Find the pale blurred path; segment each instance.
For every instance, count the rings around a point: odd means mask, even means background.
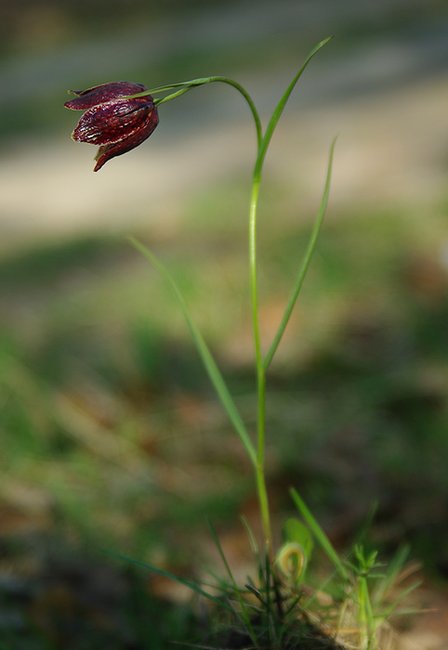
[[[372,32],[361,52],[354,51],[334,68],[327,68],[326,74],[315,77],[308,90],[308,98],[318,95],[337,94],[342,97],[362,89],[372,91],[388,82],[395,84],[405,79],[412,80],[442,66],[446,69],[448,64],[448,24],[434,19],[417,26],[412,25],[409,32],[398,25],[386,35],[381,33],[381,27],[390,20],[396,21],[400,11],[408,17],[421,4],[419,0],[320,0],[278,0],[274,3],[267,0],[258,0],[257,4],[244,0],[236,4],[214,6],[176,18],[172,16],[167,23],[145,24],[116,36],[108,37],[104,34],[61,51],[44,55],[12,59],[0,68],[0,105],[13,100],[31,100],[33,95],[59,90],[63,93],[69,83],[77,87],[86,82],[87,71],[94,70],[96,76],[103,80],[116,79],[137,61],[148,62],[148,67],[156,72],[158,63],[169,57],[181,56],[196,46],[205,52],[221,47],[237,48],[243,44],[254,43],[254,48],[277,33],[286,42],[297,42],[297,51],[303,53],[303,42],[317,41],[331,34],[343,40],[347,29],[362,31],[367,24]],[[276,53],[260,50],[260,67],[270,69],[269,61]],[[377,25],[380,37],[371,39]]]
[[[408,32],[394,33],[344,49],[344,39],[323,51],[307,71],[300,89],[293,97],[273,143],[268,166],[270,177],[283,185],[293,201],[312,206],[318,201],[329,143],[335,134],[340,134],[334,180],[333,201],[342,206],[371,203],[407,206],[438,202],[446,191],[448,148],[448,25],[434,22]],[[0,226],[7,246],[35,237],[90,230],[123,230],[139,222],[158,222],[169,228],[176,224],[182,203],[203,186],[249,174],[254,154],[254,136],[247,110],[235,93],[226,87],[199,89],[161,109],[161,123],[152,138],[140,148],[111,162],[98,175],[91,172],[95,148],[72,143],[67,134],[51,139],[16,140],[3,148],[0,160]],[[120,41],[100,40],[61,52],[61,56],[11,62],[0,70],[1,103],[60,88],[62,105],[66,87],[83,85],[90,62],[95,60],[95,74],[103,76],[90,82],[120,78],[125,67],[138,58],[157,59],[187,50],[196,40],[204,47],[231,42],[235,46],[251,33],[255,41],[277,29],[289,37],[314,32],[317,40],[344,25],[348,18],[355,22],[369,6],[370,21],[380,17],[390,3],[340,2],[336,11],[333,0],[298,3],[262,3],[253,27],[254,4],[241,3],[237,16],[221,8],[191,18],[191,24],[170,22],[169,33],[146,27],[123,36]],[[249,88],[266,116],[294,72],[295,62],[271,62],[266,50],[267,65],[258,72],[245,71],[237,78]],[[212,73],[205,62],[197,76]],[[298,64],[303,60],[304,50],[298,46]]]

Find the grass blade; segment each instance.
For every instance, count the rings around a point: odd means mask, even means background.
[[[158,271],[171,287],[179,303],[189,328],[196,347],[211,381],[225,410],[249,456],[249,457],[255,467],[257,463],[256,452],[243,421],[232,398],[222,375],[201,333],[195,324],[190,314],[184,298],[175,280],[168,270],[150,250],[135,238],[131,237],[130,240],[134,246],[151,264]]]
[[[206,598],[211,601],[216,603],[232,612],[233,612],[232,608],[220,597],[214,596],[202,588],[199,583],[189,579],[183,578],[164,569],[155,566],[147,562],[145,562],[119,554],[107,552],[110,555],[116,559],[120,560],[146,570],[154,574],[168,579],[184,586],[185,586],[195,593]]]
[[[244,527],[247,533],[251,549],[254,554],[256,559],[258,564],[260,555],[259,547],[254,533],[247,519],[244,515],[240,515],[240,520]]]
[[[264,369],[268,369],[280,343],[301,290],[314,253],[328,204],[331,182],[331,178],[336,137],[332,143],[330,148],[325,182],[322,196],[320,204],[306,250],[289,300],[284,312],[281,322],[264,360]]]
[[[409,545],[404,545],[399,548],[397,552],[388,565],[385,577],[378,583],[376,588],[373,593],[373,601],[377,604],[381,603],[386,595],[396,582],[401,571],[409,555],[410,549]]]
[[[344,565],[330,541],[298,493],[294,488],[291,488],[290,493],[295,504],[300,513],[312,531],[316,539],[343,579],[348,580],[349,577],[346,569]]]
[[[221,559],[223,563],[229,578],[236,592],[238,589],[238,587],[226,557],[223,549],[217,532],[212,523],[208,521],[209,528],[212,536],[213,541],[217,549]]]
[[[208,521],[212,537],[232,585],[236,599],[240,607],[240,616],[256,650],[259,650],[259,646],[256,635],[251,622],[250,613],[235,579],[223,549],[218,535],[213,525]],[[232,608],[233,613],[237,616],[236,611]]]
[[[318,51],[326,45],[333,37],[330,36],[317,44],[306,57],[305,61],[287,88],[285,92],[279,101],[270,119],[263,137],[257,160],[256,167],[261,170],[269,145],[278,122],[282,114],[288,100],[296,85],[312,58],[316,55]]]
[[[422,585],[422,581],[418,580],[413,583],[406,588],[402,590],[399,594],[389,606],[384,610],[383,615],[387,618],[393,615],[400,604],[405,599],[412,593]]]

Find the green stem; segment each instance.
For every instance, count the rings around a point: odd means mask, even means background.
[[[255,125],[257,138],[257,145],[259,149],[263,138],[261,122],[257,109],[250,95],[242,85],[232,79],[222,76],[209,76],[211,77],[199,78],[183,82],[178,82],[171,84],[152,88],[135,94],[129,95],[129,99],[149,95],[154,95],[178,88],[181,89],[161,99],[156,100],[155,103],[159,105],[165,102],[174,99],[183,94],[193,87],[198,87],[212,83],[224,83],[233,87],[243,96],[249,107],[253,117]]]
[[[254,103],[249,93],[245,89],[244,87],[237,82],[231,79],[221,76],[213,76],[209,77],[207,83],[224,83],[229,85],[233,87],[243,96],[249,107],[251,111],[254,121],[256,130],[257,138],[257,143],[258,147],[260,149],[263,138],[261,122],[258,112]]]
[[[251,197],[249,215],[249,257],[250,279],[251,304],[252,308],[252,319],[253,335],[255,351],[257,371],[257,378],[260,374],[260,369],[262,358],[261,340],[258,313],[258,298],[257,275],[257,210],[258,206],[261,177],[261,171],[256,164],[253,175]]]
[[[262,168],[265,154],[264,143],[260,118],[252,98],[243,86],[231,79],[216,76],[208,78],[207,83],[222,82],[234,87],[245,99],[252,113],[255,125],[257,137],[257,157],[253,171],[249,218],[249,252],[250,284],[253,334],[255,350],[257,385],[257,458],[255,468],[256,481],[263,533],[267,553],[271,555],[272,543],[272,538],[268,497],[264,470],[265,462],[265,423],[266,401],[266,386],[261,343],[258,308],[257,265],[257,212]]]
[[[330,39],[326,39],[318,44],[309,54],[302,66],[296,74],[278,103],[269,121],[264,135],[260,138],[261,128],[257,123],[258,151],[253,173],[249,220],[249,254],[253,333],[255,349],[257,380],[258,415],[257,422],[257,460],[256,473],[258,494],[263,530],[267,551],[270,555],[272,548],[272,537],[264,468],[265,460],[266,380],[265,374],[267,367],[263,359],[261,344],[258,305],[257,258],[257,212],[260,186],[264,161],[275,129],[288,100],[298,81],[312,58]]]
[[[256,241],[257,219],[257,211],[262,167],[268,144],[263,137],[261,122],[257,109],[250,95],[242,85],[231,79],[221,76],[212,76],[150,89],[134,96],[143,96],[147,94],[157,94],[171,90],[175,91],[161,99],[156,100],[155,104],[160,104],[178,97],[192,88],[212,83],[224,83],[233,87],[241,94],[247,103],[254,119],[257,141],[257,157],[253,172],[249,220],[249,256],[253,333],[255,348],[257,383],[257,401],[258,405],[257,420],[257,450],[254,464],[257,489],[264,537],[267,550],[270,554],[272,543],[269,508],[264,469],[265,443],[265,374],[261,344],[258,310],[257,265],[257,248]]]
[[[278,122],[289,98],[300,77],[313,57],[330,39],[324,39],[312,50],[279,101],[270,119],[264,134],[258,112],[252,98],[242,85],[231,79],[221,76],[213,76],[157,87],[132,96],[135,97],[149,94],[153,95],[173,90],[174,92],[161,99],[157,99],[155,103],[160,104],[180,96],[192,88],[212,83],[224,83],[233,87],[241,94],[247,103],[254,119],[257,139],[257,156],[252,175],[252,185],[249,215],[249,260],[251,307],[257,383],[257,441],[256,452],[249,440],[239,432],[254,465],[263,532],[267,554],[271,559],[272,549],[272,539],[269,506],[265,475],[266,386],[266,371],[274,355],[297,296],[294,299],[285,315],[285,321],[281,326],[273,345],[268,353],[267,364],[263,358],[260,331],[258,300],[257,259],[257,213],[263,165],[269,145]],[[195,331],[196,337],[202,350],[202,341]],[[212,376],[218,375],[213,369]],[[313,243],[311,252],[315,248]],[[221,394],[224,390],[220,386]]]
[[[262,145],[260,145],[253,173],[249,218],[249,256],[250,278],[251,304],[253,336],[254,341],[257,383],[257,453],[256,476],[257,488],[264,538],[267,551],[270,555],[272,548],[272,538],[269,507],[264,469],[265,463],[265,433],[266,411],[266,381],[261,342],[258,303],[257,258],[257,212],[263,160],[262,151]]]
[[[262,168],[266,151],[259,114],[251,97],[244,87],[233,80],[224,77],[214,76],[202,81],[202,83],[213,83],[218,82],[225,83],[235,88],[245,99],[252,113],[255,125],[257,137],[257,156],[252,177],[252,186],[249,215],[249,257],[252,322],[256,364],[257,386],[257,457],[255,468],[257,490],[261,516],[263,533],[267,552],[270,554],[272,546],[272,539],[269,506],[264,469],[265,463],[265,423],[266,401],[266,385],[261,342],[258,309],[257,261],[257,212]],[[197,80],[197,85],[202,85],[201,80]]]
[[[263,357],[260,333],[258,302],[257,257],[257,212],[260,186],[264,161],[274,132],[286,104],[292,92],[311,59],[330,39],[326,39],[318,44],[309,54],[278,103],[263,135],[257,112],[250,97],[243,88],[234,82],[220,77],[210,78],[211,80],[222,81],[234,86],[241,92],[248,102],[253,114],[257,131],[258,150],[252,178],[252,187],[249,216],[249,251],[250,283],[252,314],[252,322],[256,364],[258,409],[257,416],[257,459],[256,472],[257,488],[264,536],[267,553],[271,556],[272,550],[272,538],[269,507],[264,467],[265,463],[266,388],[266,366]]]

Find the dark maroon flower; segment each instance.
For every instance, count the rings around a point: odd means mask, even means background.
[[[147,89],[142,84],[127,82],[112,82],[90,88],[83,91],[73,91],[78,96],[64,103],[65,107],[74,110],[85,110],[72,134],[73,140],[99,145],[94,171],[98,171],[107,161],[114,157],[127,152],[139,145],[151,135],[158,123],[158,112],[150,95],[128,99],[125,97],[142,92]]]

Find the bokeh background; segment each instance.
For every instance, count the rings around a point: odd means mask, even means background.
[[[136,576],[121,562],[99,553],[99,549],[125,554],[188,575],[203,575],[212,555],[206,520],[212,518],[234,567],[245,567],[249,549],[238,515],[243,512],[256,528],[257,509],[248,463],[208,383],[179,310],[166,285],[129,244],[127,235],[138,236],[155,250],[174,273],[235,394],[246,421],[253,427],[255,403],[246,252],[249,183],[256,137],[246,106],[231,88],[217,85],[195,90],[160,108],[160,124],[147,143],[92,174],[94,148],[69,140],[78,115],[62,108],[68,91],[112,80],[140,81],[149,86],[215,74],[233,77],[249,88],[265,120],[312,45],[332,33],[336,37],[312,62],[286,109],[268,155],[260,216],[260,272],[264,342],[268,343],[275,332],[320,199],[329,144],[339,134],[329,214],[305,288],[270,375],[268,415],[269,484],[279,539],[282,519],[292,511],[287,487],[296,485],[338,548],[350,543],[377,502],[371,537],[386,556],[405,542],[422,565],[430,594],[444,604],[444,586],[448,573],[448,191],[448,4],[434,0],[262,0],[228,1],[2,0],[0,7],[0,587],[0,638],[6,648],[165,648],[170,633],[189,634],[190,612],[181,604],[186,595],[160,579]],[[443,615],[426,623],[426,647],[443,647]]]

